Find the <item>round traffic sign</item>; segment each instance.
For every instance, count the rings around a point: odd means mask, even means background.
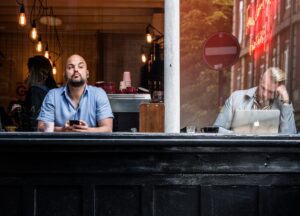
[[[240,50],[240,46],[238,41],[236,37],[229,33],[223,32],[217,32],[219,33],[215,33],[206,40],[203,47],[203,58],[208,67],[209,67],[216,70],[222,70],[232,66],[239,57]]]

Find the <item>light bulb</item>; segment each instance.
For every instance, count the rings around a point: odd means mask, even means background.
[[[146,63],[147,59],[146,55],[144,53],[141,55],[141,59],[143,63]]]
[[[36,50],[37,52],[41,52],[42,50],[42,43],[43,42],[39,41],[36,46]]]
[[[49,59],[49,54],[48,43],[46,43],[45,52],[44,54],[45,58]]]
[[[32,28],[31,31],[31,33],[30,34],[32,39],[35,40],[37,39],[37,32],[36,28]]]
[[[36,50],[37,52],[41,52],[43,47],[42,45],[42,41],[41,36],[40,36],[38,41],[36,45]]]
[[[22,27],[26,25],[26,17],[24,13],[20,13],[19,20],[19,25],[22,26]]]
[[[26,25],[26,19],[24,6],[23,3],[20,7],[19,21],[19,25],[23,27],[24,26]]]
[[[31,27],[30,35],[31,39],[36,40],[38,36],[38,33],[37,32],[35,20],[34,20],[32,24],[32,29]]]
[[[56,75],[56,71],[57,72],[55,63],[53,63],[53,66],[52,71],[53,75]]]
[[[47,50],[45,50],[44,57],[48,59],[49,59],[49,51]]]
[[[147,43],[151,43],[152,41],[152,35],[149,33],[146,34],[146,39]]]

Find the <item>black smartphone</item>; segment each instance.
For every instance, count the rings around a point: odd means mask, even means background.
[[[78,120],[69,120],[69,124],[70,126],[75,125],[80,125],[80,121]]]

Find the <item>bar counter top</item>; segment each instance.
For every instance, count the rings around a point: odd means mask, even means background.
[[[256,146],[283,146],[287,147],[296,146],[300,145],[300,134],[288,135],[253,135],[231,134],[198,133],[129,133],[125,132],[103,133],[53,133],[31,132],[0,132],[0,143],[2,146],[7,144],[12,145],[49,145],[47,144],[56,145],[79,145],[81,144],[85,146],[104,145],[128,145],[139,146],[140,144],[158,146],[166,145],[177,146],[229,146],[247,146],[251,147]]]

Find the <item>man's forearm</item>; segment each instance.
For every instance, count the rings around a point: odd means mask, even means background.
[[[62,127],[55,126],[54,128],[54,132],[64,132],[64,128]]]
[[[54,122],[48,122],[39,120],[38,123],[38,131],[43,132],[53,132],[54,130]]]

